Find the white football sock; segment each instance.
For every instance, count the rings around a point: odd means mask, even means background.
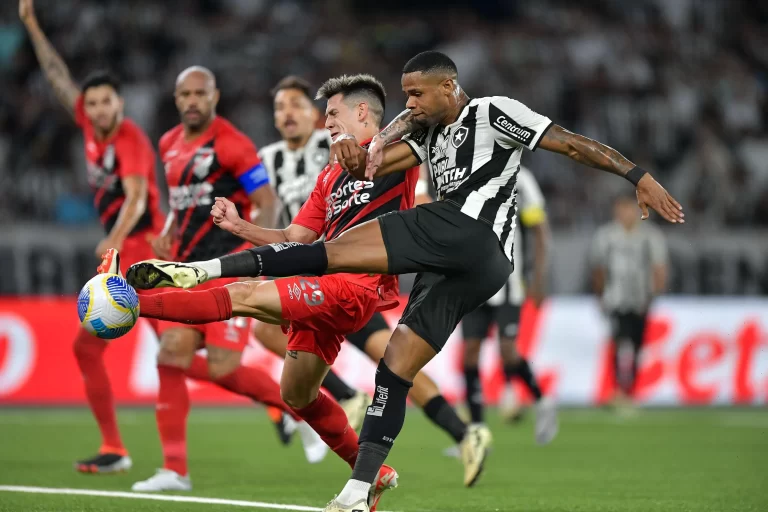
[[[350,505],[354,504],[360,500],[363,499],[367,500],[371,485],[370,483],[358,480],[350,479],[336,499],[337,502],[346,505]]]
[[[221,277],[221,262],[218,258],[201,262],[195,262],[191,264],[200,268],[206,272],[209,280],[214,279]]]

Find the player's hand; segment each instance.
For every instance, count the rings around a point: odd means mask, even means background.
[[[214,205],[212,207],[211,214],[214,224],[228,232],[233,233],[236,231],[238,225],[242,220],[234,203],[227,199],[222,197],[216,197]]]
[[[365,171],[365,178],[369,180],[373,180],[377,171],[382,164],[384,155],[384,149],[385,145],[377,134],[372,140],[368,147],[367,154],[367,161]]]
[[[169,232],[161,234],[153,238],[149,239],[150,244],[153,251],[157,257],[163,260],[171,260],[171,250],[173,242],[173,233],[169,231]]]
[[[684,215],[680,204],[649,174],[645,174],[640,180],[636,188],[636,193],[639,206],[642,212],[643,221],[649,217],[648,207],[653,209],[669,222],[674,223],[684,223]]]
[[[21,19],[25,23],[34,18],[34,8],[32,0],[19,0],[19,15]]]
[[[361,180],[365,179],[366,150],[359,146],[356,140],[352,135],[346,134],[341,134],[332,144],[330,149],[329,164],[337,163],[346,171],[353,175],[356,179]]]
[[[96,257],[100,258],[106,253],[108,249],[113,248],[120,251],[122,247],[122,242],[106,237],[107,238],[102,239],[96,247],[95,252]]]

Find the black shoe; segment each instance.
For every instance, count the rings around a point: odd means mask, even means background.
[[[113,453],[102,453],[91,458],[78,461],[74,464],[76,471],[83,473],[94,473],[103,474],[125,472],[132,468],[132,461],[130,456]]]
[[[273,421],[279,438],[281,443],[286,446],[290,444],[296,429],[296,422],[289,415],[282,413],[279,421]]]

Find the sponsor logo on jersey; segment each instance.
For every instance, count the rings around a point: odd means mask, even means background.
[[[528,146],[532,141],[535,134],[533,130],[522,126],[517,123],[509,116],[492,104],[489,104],[489,114],[492,126],[498,131],[508,136],[514,140],[524,145]]]
[[[172,209],[177,210],[184,210],[191,208],[202,206],[209,206],[213,203],[212,196],[214,187],[211,183],[207,182],[202,183],[169,187],[169,203]]]
[[[367,181],[351,180],[343,184],[326,199],[327,206],[326,215],[326,220],[329,220],[352,206],[359,206],[370,202],[370,193],[361,191],[372,189],[375,186],[373,182]]]

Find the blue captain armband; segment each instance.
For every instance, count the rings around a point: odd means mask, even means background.
[[[249,194],[263,186],[269,184],[269,175],[263,163],[259,163],[241,175],[238,179],[244,190]]]

